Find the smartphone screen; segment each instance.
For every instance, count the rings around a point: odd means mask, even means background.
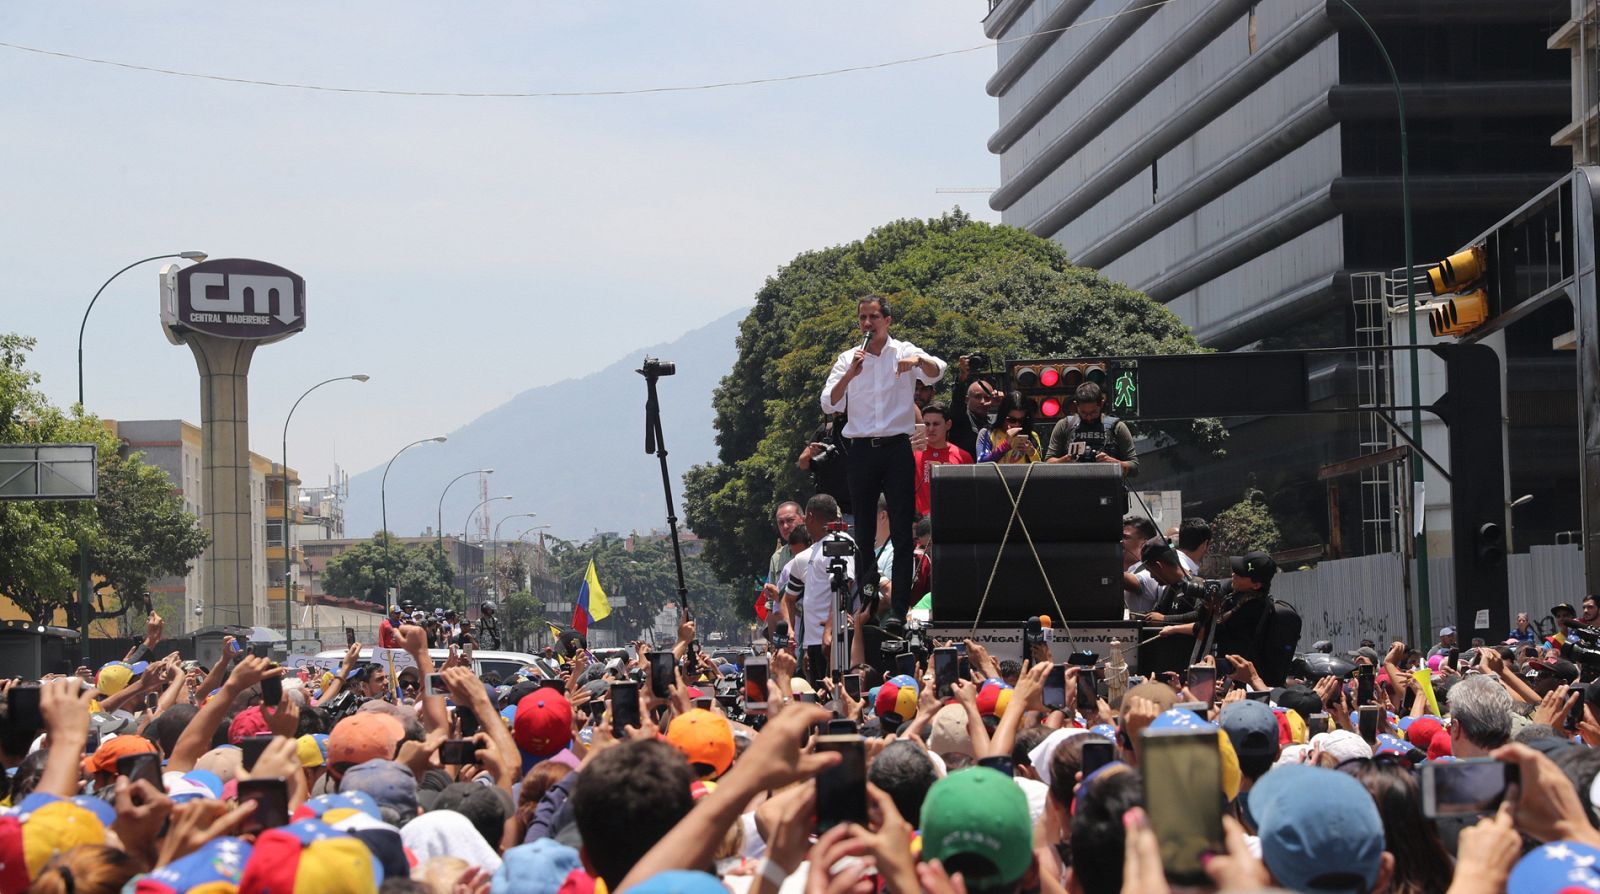
[[[240,745],[243,754],[241,763],[246,772],[252,769],[267,745],[272,741],[273,736],[269,735],[244,736]]]
[[[669,686],[676,685],[675,662],[675,655],[669,651],[665,652],[653,651],[646,653],[649,666],[652,696],[659,699],[665,699],[670,697]]]
[[[1358,706],[1372,704],[1374,700],[1374,668],[1370,665],[1361,665],[1354,670],[1357,686],[1356,697]]]
[[[630,682],[613,682],[610,687],[609,694],[612,716],[612,731],[614,736],[621,738],[626,737],[626,727],[641,727],[641,715],[638,683]]]
[[[841,823],[852,822],[864,825],[868,822],[866,785],[867,781],[864,742],[860,735],[826,735],[817,738],[815,748],[817,752],[834,751],[843,755],[841,762],[821,772],[817,777],[816,792],[816,830],[820,833]]]
[[[767,710],[769,673],[767,657],[757,658],[753,656],[745,660],[744,708],[747,712]]]
[[[851,699],[860,700],[862,692],[862,675],[858,673],[844,675],[843,680],[844,689],[846,693]]]
[[[462,737],[470,737],[476,734],[481,728],[481,722],[473,710],[464,706],[456,705],[456,712]]]
[[[346,642],[347,646],[356,644],[356,636],[354,628],[347,627],[345,628]]]
[[[859,728],[855,721],[846,719],[835,719],[827,721],[825,732],[829,735],[854,735],[859,734]]]
[[[1448,762],[1425,762],[1420,767],[1424,814],[1430,818],[1483,815],[1494,812],[1507,794],[1507,788],[1519,782],[1519,767],[1489,758],[1472,758]]]
[[[1358,727],[1361,737],[1370,744],[1375,742],[1378,734],[1378,714],[1380,707],[1373,705],[1363,705],[1358,708]]]
[[[250,642],[250,653],[257,657],[268,658],[270,654],[271,644],[267,642]]]
[[[100,733],[93,729],[90,729],[85,739],[84,754],[91,754],[98,749],[101,739]]]
[[[1097,706],[1098,694],[1093,666],[1080,666],[1076,675],[1077,697],[1077,704],[1080,711],[1085,712]]]
[[[8,725],[18,730],[36,731],[45,728],[40,705],[41,689],[37,686],[14,686],[8,692]]]
[[[971,675],[969,659],[967,655],[962,654],[957,656],[957,671],[958,679],[966,680],[971,679]]]
[[[1250,700],[1259,701],[1265,703],[1270,703],[1271,693],[1268,691],[1247,691],[1244,696]]]
[[[441,764],[448,766],[457,766],[475,763],[477,743],[470,739],[451,739],[441,743],[438,753]]]
[[[1053,710],[1064,708],[1066,703],[1065,692],[1065,682],[1067,665],[1061,664],[1054,664],[1046,674],[1043,689],[1043,701],[1046,707]]]
[[[1188,668],[1188,689],[1195,700],[1209,704],[1214,701],[1216,686],[1216,669],[1214,665],[1193,665]]]
[[[954,648],[941,648],[933,650],[933,660],[935,680],[935,694],[938,699],[945,699],[953,697],[953,686],[959,676],[958,659],[958,654]]]
[[[692,705],[694,708],[707,710],[711,709],[715,701],[714,696],[703,696],[693,700]],[[659,707],[666,709],[665,704]],[[659,717],[656,722],[660,723]]]
[[[1144,779],[1144,805],[1157,840],[1165,874],[1174,884],[1197,885],[1209,883],[1202,863],[1206,855],[1224,852],[1222,817],[1225,801],[1222,786],[1221,760],[1215,733],[1147,731],[1142,738],[1141,769]]]
[[[1586,687],[1581,685],[1575,685],[1569,688],[1568,697],[1571,698],[1575,693],[1579,697],[1566,715],[1564,727],[1570,731],[1576,731],[1580,724],[1585,718],[1585,706],[1587,699]]]
[[[238,802],[256,801],[256,808],[244,822],[242,828],[245,833],[258,832],[288,824],[289,820],[287,782],[281,778],[239,780],[237,784]]]
[[[1081,753],[1081,770],[1085,779],[1093,772],[1117,759],[1117,749],[1114,743],[1107,741],[1099,740],[1098,736],[1085,737]]]
[[[159,754],[152,752],[128,755],[118,758],[116,767],[118,775],[127,777],[130,781],[144,780],[150,783],[159,791],[163,789]]]
[[[910,676],[914,678],[917,676],[917,664],[915,654],[907,652],[895,655],[896,670],[896,674],[901,675]]]
[[[261,686],[262,700],[264,705],[275,708],[281,704],[283,693],[281,678],[275,677],[261,679]]]
[[[978,759],[977,764],[981,766],[991,768],[1007,776],[1014,776],[1014,767],[1012,759],[1008,756],[990,756]]]
[[[1307,718],[1307,723],[1308,737],[1330,731],[1330,716],[1325,713],[1314,713]]]
[[[432,696],[448,696],[448,689],[441,674],[435,673],[427,675],[424,694]]]

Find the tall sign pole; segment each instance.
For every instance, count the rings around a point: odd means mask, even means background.
[[[218,259],[183,268],[171,265],[161,270],[161,310],[163,327],[170,343],[188,345],[196,361],[201,384],[202,460],[201,486],[205,527],[212,540],[202,560],[205,601],[199,618],[202,626],[232,625],[249,627],[258,623],[251,579],[256,544],[252,530],[248,421],[248,374],[255,347],[289,337],[305,328],[305,279],[278,265],[251,259]]]

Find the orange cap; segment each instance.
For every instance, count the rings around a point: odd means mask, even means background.
[[[690,763],[710,766],[719,777],[730,767],[735,755],[735,744],[730,724],[723,716],[707,709],[693,709],[671,720],[666,736],[667,742],[685,754]]]
[[[118,759],[124,756],[138,754],[155,752],[157,749],[154,743],[140,735],[118,735],[101,743],[94,753],[84,758],[82,762],[82,767],[85,773],[115,773]]]

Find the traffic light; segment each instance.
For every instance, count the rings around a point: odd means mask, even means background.
[[[1096,383],[1104,390],[1107,386],[1108,367],[1104,361],[1065,360],[1028,360],[1009,363],[1013,386],[1023,394],[1031,406],[1033,419],[1044,421],[1053,421],[1071,414],[1075,406],[1075,393],[1078,387],[1086,382]]]
[[[1489,522],[1479,526],[1476,533],[1476,553],[1480,565],[1497,565],[1505,559],[1505,540],[1503,528],[1499,523]]]
[[[1488,266],[1484,246],[1475,245],[1457,253],[1430,267],[1415,282],[1416,288],[1443,298],[1419,308],[1427,312],[1430,332],[1435,337],[1449,336],[1462,337],[1481,325],[1491,317],[1490,299],[1486,289],[1477,286],[1485,279]]]

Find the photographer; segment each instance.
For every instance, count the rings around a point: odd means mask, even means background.
[[[976,456],[978,435],[992,424],[1001,395],[995,386],[980,378],[973,378],[973,373],[987,365],[983,354],[972,354],[959,357],[958,377],[952,397],[956,400],[949,417],[948,441],[970,456]]]
[[[834,623],[840,602],[840,591],[854,592],[855,543],[846,532],[829,530],[829,525],[838,521],[838,509],[835,499],[825,494],[812,496],[806,505],[805,526],[813,544],[794,556],[785,567],[784,574],[788,581],[785,590],[784,609],[808,678],[818,681],[827,674],[834,635]]]
[[[848,524],[854,524],[849,482],[849,439],[841,434],[847,421],[844,413],[834,414],[817,427],[807,445],[800,453],[796,462],[797,467],[811,475],[815,492],[832,496],[839,506],[843,520]],[[788,536],[785,531],[780,533],[782,537]]]
[[[1193,600],[1188,597],[1182,584],[1188,579],[1177,550],[1168,542],[1159,538],[1143,543],[1138,571],[1129,570],[1123,573],[1126,606],[1132,613],[1143,614],[1145,623],[1181,623],[1195,620]]]
[[[1100,386],[1092,382],[1085,382],[1075,392],[1077,413],[1060,420],[1052,430],[1045,456],[1047,462],[1115,462],[1120,465],[1125,478],[1137,477],[1138,465],[1133,436],[1126,423],[1114,417],[1102,415],[1106,397]]]
[[[1278,569],[1275,562],[1266,552],[1254,551],[1245,555],[1230,558],[1231,578],[1228,582],[1190,580],[1182,584],[1195,604],[1196,620],[1190,623],[1170,624],[1159,631],[1161,636],[1190,635],[1203,639],[1210,627],[1216,652],[1225,655],[1242,655],[1256,665],[1263,678],[1274,685],[1282,685],[1288,658],[1274,653],[1263,639],[1270,631],[1265,629],[1264,617],[1271,607],[1270,585]]]

